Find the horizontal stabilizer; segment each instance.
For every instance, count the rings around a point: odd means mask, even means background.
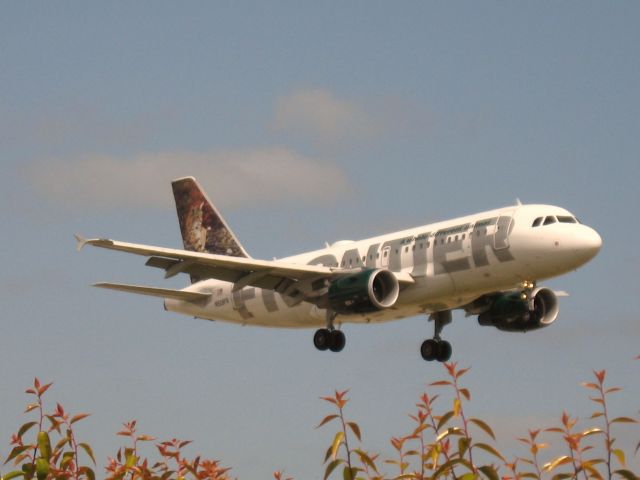
[[[103,288],[144,295],[187,301],[193,301],[202,300],[210,297],[212,294],[169,289],[143,286],[111,283],[103,283],[95,283],[93,286]]]

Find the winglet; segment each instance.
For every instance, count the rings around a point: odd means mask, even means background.
[[[77,242],[76,248],[78,252],[80,252],[87,242],[87,239],[82,236],[83,235],[78,234],[74,234],[74,236]]]

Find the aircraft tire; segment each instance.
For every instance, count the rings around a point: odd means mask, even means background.
[[[421,346],[420,351],[422,358],[426,361],[432,361],[436,359],[438,352],[438,342],[432,339],[428,339],[423,342]]]
[[[332,342],[331,341],[331,331],[325,328],[319,329],[315,332],[313,339],[314,346],[319,350],[322,351],[328,350]]]
[[[332,352],[338,352],[342,351],[346,343],[346,339],[345,335],[342,331],[338,330],[334,330],[330,332],[330,338],[329,347]]]
[[[447,362],[451,358],[452,352],[452,347],[450,343],[446,341],[440,341],[437,345],[437,352],[436,359],[440,362]]]

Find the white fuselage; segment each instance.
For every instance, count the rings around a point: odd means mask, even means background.
[[[320,264],[332,267],[339,271],[383,268],[392,271],[400,278],[408,278],[411,282],[403,282],[399,297],[394,306],[371,313],[352,315],[338,315],[336,323],[361,323],[389,321],[415,315],[458,308],[485,294],[514,288],[526,281],[533,282],[557,276],[579,267],[595,256],[601,245],[601,239],[594,229],[576,222],[572,214],[562,208],[545,205],[517,205],[357,241],[340,241],[323,249],[281,259],[285,262],[300,264]],[[213,294],[201,303],[165,299],[165,309],[201,318],[268,327],[308,328],[326,326],[326,312],[307,302],[296,302],[271,290],[249,287],[235,291],[232,283],[209,279],[195,283],[184,290]],[[539,225],[533,226],[537,218]]]

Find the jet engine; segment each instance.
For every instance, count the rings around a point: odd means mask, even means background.
[[[399,284],[397,279],[391,271],[384,269],[370,269],[336,279],[329,285],[327,301],[329,308],[340,314],[367,313],[391,307],[395,304],[399,294]]]
[[[537,288],[531,292],[529,298],[523,298],[521,292],[506,293],[496,297],[489,309],[478,316],[478,323],[483,326],[493,326],[503,331],[516,332],[524,332],[541,328],[548,326],[556,320],[559,311],[558,298],[552,290],[545,288]]]

